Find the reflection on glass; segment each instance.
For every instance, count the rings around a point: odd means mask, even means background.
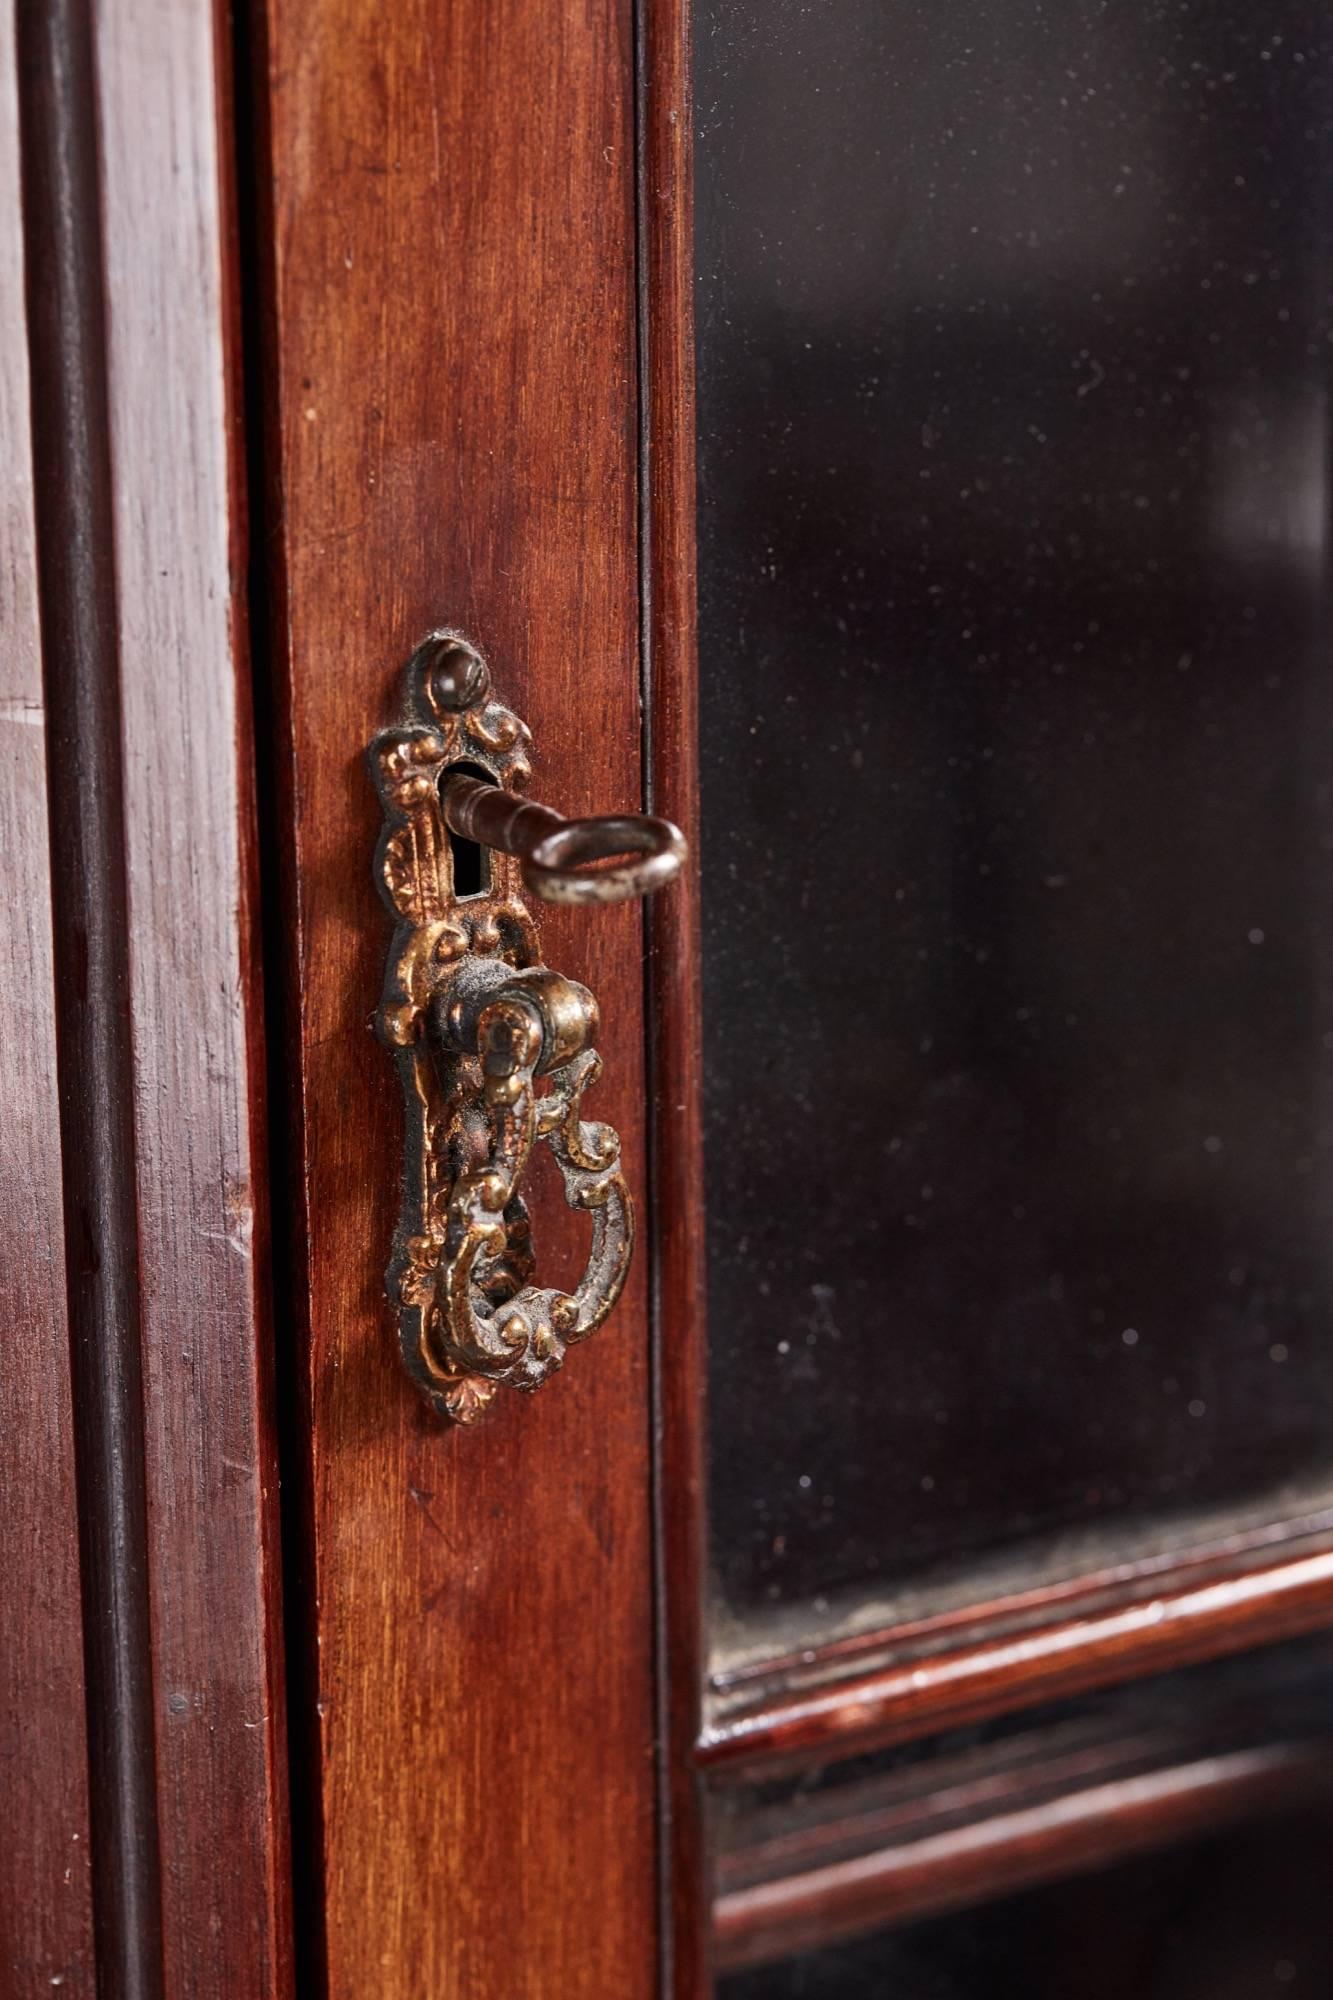
[[[1250,1793],[1244,1811],[1274,1810],[1294,1797],[1320,1800],[1333,1814],[1333,1634],[1325,1632],[1168,1673],[992,1715],[984,1720],[830,1763],[717,1784],[708,1794],[714,1894],[724,1901],[782,1879],[894,1851],[904,1859],[950,1830],[1008,1821],[1058,1796],[1068,1803],[1146,1776],[1199,1767],[1214,1759],[1267,1761],[1275,1780],[1268,1794]],[[1066,1850],[1058,1846],[1046,1855],[1052,1876],[1064,1874]],[[1216,1824],[1227,1809],[1221,1790],[1210,1808]]]
[[[1333,1836],[1333,1813],[1325,1807],[1245,1829],[1173,1853],[1137,1859],[1100,1874],[1011,1897],[995,1904],[738,1974],[718,1982],[718,2000],[967,2000],[1127,2000],[1256,2000],[1256,1996],[1324,1995],[1333,1989],[1333,1937],[1327,1919],[1328,1857]]]
[[[1206,1506],[1269,1509],[1325,1477],[1333,1444],[1333,1342],[1330,1338],[1333,756],[1328,677],[1329,148],[1333,46],[1314,0],[1198,7],[907,0],[699,0],[696,8],[702,742],[713,1533],[721,1643],[742,1643],[761,1616],[823,1622],[830,1606],[937,1583],[1032,1537],[1127,1531]]]

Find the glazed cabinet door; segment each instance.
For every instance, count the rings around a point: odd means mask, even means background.
[[[0,1846],[4,1991],[216,2000],[719,2000],[1326,1991],[1333,1595],[1327,472],[1332,44],[1312,0],[1270,6],[859,0],[834,8],[714,0],[254,0],[42,0],[6,13],[0,83],[4,536],[7,1122],[0,1506],[21,1615],[0,1645],[0,1753],[20,1834]]]
[[[1250,1839],[1160,1861],[1161,1901],[1132,1916],[1153,1870],[1053,1886],[1150,1843],[1164,1849],[1327,1775],[1328,1644],[1275,1645],[1333,1621],[1329,891],[1328,254],[1333,51],[1318,7],[973,4],[794,7],[694,0],[704,1169],[709,1438],[702,1760],[714,1847],[714,1945],[739,1994],[1073,1991],[1243,1991],[1244,1963],[1281,1982],[1325,1976],[1314,1882],[1329,1853],[1328,1811],[1287,1823],[1292,1890],[1312,1855],[1302,1915],[1267,1875],[1246,1943],[1225,1904]],[[1236,1971],[1196,1985],[1211,1927],[1232,1937]],[[1043,1901],[990,1902],[1044,1881]]]

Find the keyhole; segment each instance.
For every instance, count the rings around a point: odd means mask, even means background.
[[[455,900],[469,900],[486,894],[490,887],[489,851],[481,844],[457,834],[451,826],[447,829],[452,857]],[[468,776],[489,784],[495,784],[495,775],[471,763],[460,763],[448,767],[442,775],[442,784],[454,773]]]

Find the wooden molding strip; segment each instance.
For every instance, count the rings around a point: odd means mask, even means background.
[[[848,1672],[840,1647],[802,1656],[802,1682],[792,1685],[785,1662],[774,1662],[769,1675],[745,1686],[743,1701],[719,1707],[699,1742],[697,1757],[708,1770],[721,1774],[828,1762],[1025,1705],[1188,1664],[1333,1624],[1333,1537],[1261,1567],[1234,1567],[1181,1580],[1159,1578],[1149,1593],[1127,1587],[1120,1601],[1080,1613],[1070,1609],[1045,1625],[1005,1631],[998,1619],[966,1643],[930,1652],[911,1649],[900,1630],[868,1636],[880,1648],[861,1669]]]
[[[986,1595],[968,1595],[925,1613],[892,1617],[819,1644],[814,1654],[808,1645],[783,1644],[714,1665],[709,1680],[719,1710],[746,1703],[753,1685],[827,1678],[835,1660],[848,1672],[877,1660],[889,1649],[898,1657],[906,1646],[943,1650],[949,1643],[975,1639],[983,1629],[990,1633],[1042,1626],[1124,1603],[1130,1597],[1180,1589],[1185,1583],[1265,1567],[1333,1544],[1333,1504],[1319,1502],[1226,1531],[1210,1523],[1199,1526],[1181,1542],[1149,1552],[1132,1552],[1096,1568],[1076,1567],[1063,1576]]]
[[[268,1292],[263,1064],[244,562],[225,10],[211,0],[165,10],[152,0],[52,0],[17,10],[38,555],[44,663],[56,974],[53,1038],[60,1081],[69,1318],[85,1634],[96,1970],[84,1977],[109,1996],[274,1999],[290,1991],[284,1706]]]
[[[1326,1789],[1333,1774],[1333,1758],[1326,1743],[1305,1741],[1247,1747],[1125,1777],[943,1829],[902,1844],[810,1866],[800,1872],[723,1891],[715,1903],[715,1958],[722,1969],[763,1963],[885,1925],[918,1918],[1070,1875],[1175,1842],[1219,1825]]]
[[[56,980],[51,1050],[58,1060],[66,1222],[66,1271],[84,1604],[94,1916],[99,1983],[134,2000],[152,2000],[164,1990],[146,1503],[142,1347],[117,597],[111,554],[114,532],[93,30],[87,0],[54,0],[17,11],[37,539],[46,704]]]
[[[251,670],[245,586],[247,543],[229,8],[219,0],[164,7],[154,0],[92,6],[99,162],[125,830],[148,1566],[164,1988],[170,2000],[283,2000],[291,1991],[290,1863],[263,1021]]]
[[[692,171],[691,0],[642,0],[636,10],[637,208],[639,291],[641,583],[646,808],[674,819],[690,841],[692,863],[671,893],[646,903],[649,1131],[651,1142],[653,1481],[658,1684],[659,1899],[663,1992],[685,2000],[705,1989],[710,1911],[704,1883],[702,1809],[692,1751],[700,1726],[705,1667],[704,1544],[704,1257],[699,938]]]

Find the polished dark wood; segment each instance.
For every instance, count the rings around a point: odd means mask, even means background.
[[[275,2000],[291,1990],[291,1939],[277,1468],[268,1259],[265,1073],[245,570],[246,532],[227,8],[211,1],[163,10],[151,0],[124,0],[96,16],[121,725],[127,749],[124,775],[148,1526],[165,1983],[169,1997]]]
[[[1070,1791],[1033,1806],[1010,1800],[1000,1813],[978,1807],[973,1817],[939,1831],[919,1830],[909,1845],[824,1861],[811,1854],[801,1872],[721,1891],[715,1906],[717,1964],[724,1969],[768,1960],[865,1932],[1109,1865],[1129,1854],[1168,1847],[1199,1833],[1329,1789],[1333,1759],[1326,1747],[1276,1744],[1229,1753]]]
[[[46,772],[46,717],[39,630],[20,180],[14,9],[6,8],[0,23],[0,433],[5,439],[0,557],[0,731],[6,773],[0,788],[0,849],[5,857],[4,941],[0,948],[0,1010],[7,1025],[7,1054],[0,1071],[4,1144],[0,1149],[0,1321],[6,1329],[6,1355],[0,1374],[0,1534],[6,1554],[7,1613],[0,1628],[0,1760],[8,1801],[8,1827],[0,1846],[0,1987],[15,1994],[43,1992],[57,1985],[82,2000],[94,1995],[85,1693],[61,1173],[61,1126],[54,1060],[55,973]]]
[[[1268,1992],[1333,1991],[1333,1944],[1328,1925],[1328,1868],[1333,1839],[1333,1805],[1328,1796],[1302,1797],[1304,1786],[1294,1769],[1290,1794],[1286,1778],[1276,1769],[1238,1821],[1232,1814],[1237,1797],[1222,1786],[1204,1796],[1217,1805],[1217,1824],[1181,1825],[1178,1843],[1107,1853],[1100,1864],[916,1922],[886,1925],[724,1977],[716,1989],[720,2000],[1000,2000],[1061,2000],[1076,1992],[1082,2000],[1246,2000]]]
[[[307,1448],[300,1513],[305,1551],[310,1784],[318,1793],[316,1908],[307,1913],[330,1997],[653,1993],[657,1955],[649,1365],[644,1258],[608,1326],[536,1397],[505,1396],[473,1430],[446,1432],[401,1369],[384,1283],[399,1196],[402,1102],[390,1059],[368,1037],[389,931],[371,876],[379,814],[362,753],[399,708],[403,662],[432,626],[457,625],[488,654],[497,691],[533,728],[536,793],[570,816],[640,804],[632,21],[625,0],[502,0],[486,9],[420,0],[371,12],[346,0],[271,0],[256,10],[261,171],[275,202],[265,293],[275,771],[274,831],[288,858],[286,989],[294,1283],[283,1316],[295,1329]],[[642,918],[627,906],[542,916],[543,957],[596,992],[607,1069],[587,1107],[619,1128],[631,1183],[645,1186]],[[574,1260],[584,1239],[542,1195],[534,1218],[543,1256]]]
[[[755,1663],[720,1688],[698,1750],[704,1766],[720,1770],[823,1762],[1053,1697],[1130,1679],[1328,1626],[1333,1620],[1333,1534],[1326,1516],[1258,1531],[1186,1555],[1135,1564],[1061,1588],[1038,1589],[990,1605],[874,1631],[782,1660]]]
[[[1239,1662],[1228,1662],[1041,1712],[1017,1731],[965,1732],[876,1772],[854,1765],[839,1782],[738,1794],[721,1821],[715,1879],[717,1952],[721,1967],[770,1961],[864,1932],[1113,1864],[1132,1853],[1158,1849],[1303,1799],[1333,1799],[1333,1732],[1328,1701],[1329,1647],[1323,1639]]]
[[[643,615],[648,794],[652,809],[676,821],[689,841],[693,863],[673,893],[648,903],[649,1109],[652,1150],[651,1215],[655,1524],[658,1606],[663,1991],[686,1997],[706,1986],[709,1928],[700,1790],[693,1760],[705,1674],[704,1351],[704,1242],[698,874],[695,426],[694,422],[691,11],[689,0],[649,0],[640,10],[638,78],[638,199]]]
[[[93,12],[76,0],[21,10],[24,182],[57,967],[57,1033],[82,1536],[99,1995],[277,1998],[289,1991],[290,1963],[275,1431],[269,1374],[260,969],[254,942],[255,873],[237,366],[224,18],[210,5],[162,11],[140,0]]]

